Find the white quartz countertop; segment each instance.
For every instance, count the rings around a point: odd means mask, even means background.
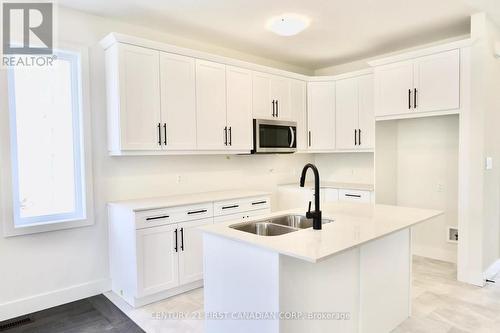
[[[277,236],[261,236],[230,228],[229,226],[238,222],[230,221],[202,227],[203,231],[270,250],[289,256],[315,263],[343,251],[412,226],[442,214],[442,211],[385,205],[341,202],[337,203],[325,204],[322,208],[323,219],[334,219],[332,223],[324,224],[322,230],[305,229]],[[305,210],[294,210],[278,212],[253,218],[247,221],[265,220],[272,217],[290,214],[305,215]]]
[[[374,184],[354,183],[337,182],[325,181],[321,181],[320,183],[320,187],[323,188],[329,188],[344,189],[355,190],[370,191],[374,191]],[[282,184],[278,186],[296,187],[300,187],[298,182],[295,183]],[[314,187],[314,183],[312,182],[306,182],[305,186],[310,187]]]
[[[133,211],[140,211],[165,208],[209,202],[222,201],[234,199],[238,199],[265,196],[270,196],[269,192],[260,191],[238,190],[227,190],[225,191],[218,191],[197,193],[169,196],[138,199],[120,201],[110,202],[109,205],[120,205]]]

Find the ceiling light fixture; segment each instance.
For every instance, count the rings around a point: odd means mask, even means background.
[[[267,29],[281,36],[292,36],[298,34],[309,26],[310,20],[306,17],[301,15],[295,14],[282,14],[284,15],[277,16],[270,19],[267,24]]]

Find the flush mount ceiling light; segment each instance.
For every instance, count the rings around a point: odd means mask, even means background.
[[[267,24],[267,29],[281,36],[292,36],[298,34],[309,26],[310,20],[306,17],[301,15],[295,14],[282,14],[284,15],[277,16],[270,19]]]

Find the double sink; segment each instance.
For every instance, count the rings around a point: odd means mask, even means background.
[[[245,222],[231,225],[228,227],[238,230],[262,236],[277,236],[293,232],[312,227],[313,223],[313,220],[301,215],[286,215],[250,222]],[[333,222],[333,220],[323,219],[322,224]]]

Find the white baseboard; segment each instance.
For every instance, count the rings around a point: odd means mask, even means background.
[[[498,259],[494,262],[493,262],[483,274],[484,280],[489,279],[491,280],[492,279],[500,272],[500,259]]]
[[[453,263],[457,263],[457,255],[456,251],[448,251],[438,248],[423,246],[419,246],[415,244],[412,244],[412,254],[415,255],[429,258],[444,261]]]
[[[74,301],[99,294],[109,291],[111,283],[109,279],[101,279],[57,290],[28,297],[5,303],[0,303],[0,321],[6,320],[27,314]]]

